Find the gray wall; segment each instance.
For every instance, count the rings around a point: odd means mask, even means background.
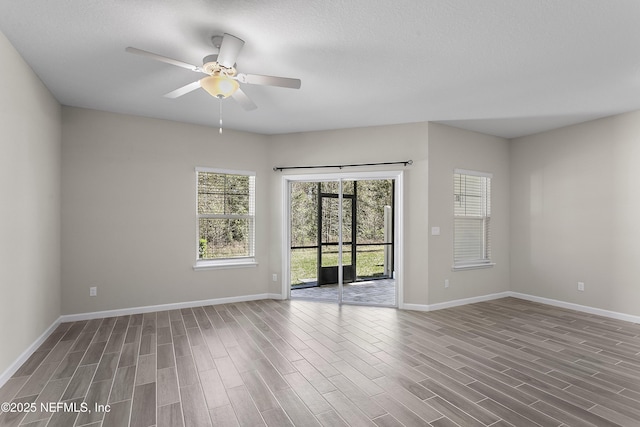
[[[2,134],[0,142],[0,334],[2,341],[0,356],[0,375],[60,316],[60,143],[61,139],[60,106],[3,35],[0,33],[0,127]]]
[[[63,107],[62,178],[62,314],[79,313],[238,296],[263,294],[267,292],[269,256],[267,249],[269,222],[267,177],[273,174],[266,161],[268,149],[265,136],[227,130],[220,136],[217,129],[174,122],[75,108]],[[195,166],[256,171],[256,201],[256,257],[259,264],[256,268],[193,271],[196,259]],[[97,286],[98,297],[89,297],[89,286]]]
[[[511,144],[511,289],[517,292],[634,315],[640,315],[640,262],[640,189],[638,175],[640,160],[640,111],[593,121],[514,140]],[[577,292],[577,281],[585,282],[585,292]]]
[[[476,297],[510,290],[509,279],[509,185],[510,181],[509,168],[509,142],[504,139],[454,128],[436,123],[429,123],[429,252],[428,267],[429,289],[429,303],[434,304],[458,299]],[[496,265],[490,268],[452,271],[453,259],[453,171],[457,168],[492,173],[492,195],[491,238],[492,260]],[[430,232],[432,226],[440,227],[442,235],[432,236]],[[445,278],[449,280],[449,288],[444,287]]]
[[[228,131],[219,137],[216,129],[160,120],[65,107],[63,111],[63,146],[62,311],[66,314],[229,297],[281,293],[281,282],[270,281],[275,272],[281,280],[282,215],[282,172],[272,172],[273,166],[379,162],[411,159],[415,163],[405,169],[404,219],[404,303],[420,305],[508,290],[508,215],[507,210],[508,146],[505,140],[434,124],[425,123],[268,136]],[[257,171],[257,227],[256,252],[259,267],[226,270],[192,271],[196,256],[194,166]],[[438,286],[451,267],[451,187],[453,167],[494,171],[494,253],[499,263],[487,271],[459,272],[449,276],[452,286],[445,295]],[[438,219],[444,233],[437,241],[428,236],[429,215]],[[89,286],[98,286],[98,297],[89,297]],[[429,203],[428,191],[432,192],[433,204]],[[431,149],[435,154],[430,160],[427,154]]]

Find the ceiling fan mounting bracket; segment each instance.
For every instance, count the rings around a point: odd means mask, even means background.
[[[223,40],[223,35],[213,35],[211,38],[211,42],[215,48],[219,50]]]
[[[218,54],[212,54],[204,57],[202,61],[204,65],[205,64],[212,63],[217,63]]]

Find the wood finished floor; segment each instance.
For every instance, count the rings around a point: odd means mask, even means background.
[[[0,401],[17,403],[64,402],[110,405],[110,412],[56,412],[4,413],[0,415],[1,426],[213,426],[347,426],[491,426],[640,425],[640,325],[609,319],[510,298],[427,313],[302,301],[261,301],[195,308],[62,324],[0,390]]]

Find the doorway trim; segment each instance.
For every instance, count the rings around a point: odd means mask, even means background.
[[[291,204],[290,189],[290,183],[297,181],[310,182],[344,180],[391,179],[395,180],[395,191],[394,195],[395,201],[394,229],[396,234],[394,238],[395,279],[396,283],[396,307],[403,308],[404,303],[403,290],[404,267],[403,242],[404,205],[403,196],[403,184],[404,170],[390,170],[388,171],[353,172],[283,175],[281,180],[282,202],[282,220],[281,255],[282,264],[281,269],[281,294],[284,299],[290,299],[290,248],[291,234],[290,227],[291,215],[290,208]]]

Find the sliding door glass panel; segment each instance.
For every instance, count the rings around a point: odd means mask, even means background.
[[[337,271],[338,265],[337,253],[339,238],[339,212],[338,199],[324,197],[325,191],[334,191],[338,186],[339,182],[292,182],[290,189],[290,216],[291,220],[290,229],[291,240],[290,265],[290,286],[292,298],[299,298],[338,301],[338,288],[337,281],[327,277],[328,272]]]
[[[393,276],[393,255],[394,251],[393,240],[394,184],[393,180],[359,180],[353,182],[353,201],[356,205],[354,222],[355,231],[352,246],[355,250],[355,280],[351,283],[345,284],[343,294],[343,301],[349,303],[358,303],[376,305],[396,305],[396,288]]]

